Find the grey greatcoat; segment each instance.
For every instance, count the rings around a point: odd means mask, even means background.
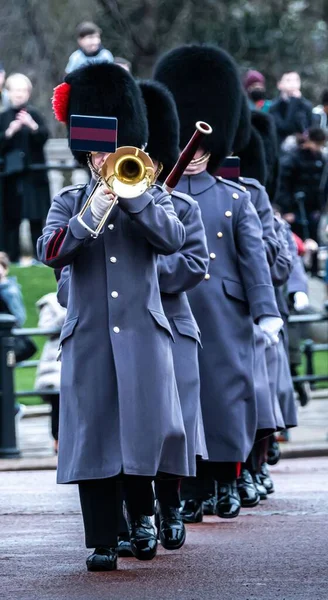
[[[257,402],[258,427],[258,437],[269,435],[282,425],[281,414],[279,410],[276,396],[271,394],[270,387],[270,380],[267,368],[266,353],[267,344],[266,343],[265,335],[258,325],[254,324],[255,355],[254,360],[254,377],[256,398]],[[250,178],[240,177],[239,180],[241,184],[250,194],[251,201],[255,208],[261,222],[263,233],[263,240],[266,252],[266,255],[269,266],[273,265],[277,257],[280,245],[274,227],[274,215],[268,195],[265,189],[257,180]]]
[[[61,333],[62,355],[61,405],[59,435],[58,482],[63,483],[115,476],[122,471],[127,474],[155,476],[158,471],[184,476],[189,474],[185,432],[174,372],[171,346],[172,332],[161,303],[157,274],[157,253],[168,254],[178,251],[185,241],[185,230],[175,213],[169,195],[157,186],[136,199],[120,199],[101,235],[95,240],[76,217],[93,187],[92,183],[86,187],[64,189],[53,201],[43,234],[38,243],[38,255],[45,264],[58,269],[70,263],[70,282],[67,317]],[[85,218],[89,227],[93,227],[91,212],[88,208]]]
[[[189,476],[196,476],[196,454],[207,459],[207,453],[200,401],[200,383],[198,359],[198,349],[200,342],[200,336],[199,329],[191,310],[187,296],[186,291],[193,288],[203,280],[208,266],[208,253],[205,232],[198,203],[185,194],[173,192],[171,197],[176,213],[186,230],[186,241],[180,251],[168,256],[160,255],[158,259],[158,270],[161,295],[164,311],[173,331],[175,341],[172,345],[175,373],[187,438],[188,448]]]
[[[199,354],[201,385],[201,399],[207,447],[210,461],[235,462],[245,462],[253,446],[257,425],[257,412],[254,385],[254,347],[253,324],[263,316],[280,316],[277,309],[262,237],[261,224],[247,192],[243,191],[239,185],[225,181],[219,181],[206,172],[192,177],[183,176],[178,185],[178,189],[190,195],[199,202],[207,238],[210,260],[209,270],[204,281],[188,294],[190,304],[201,331],[203,348]]]

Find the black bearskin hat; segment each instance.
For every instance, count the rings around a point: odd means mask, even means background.
[[[205,137],[202,144],[203,150],[211,152],[211,156],[208,166],[208,171],[212,173],[216,172],[224,158],[231,154],[241,112],[242,90],[238,71],[235,62],[225,51],[210,45],[184,45],[170,51],[161,58],[155,67],[154,78],[167,86],[173,95],[177,106],[180,123],[180,144],[183,148],[189,141],[195,130],[195,122],[200,121],[206,121],[213,129],[213,133]]]
[[[279,148],[275,123],[271,115],[258,111],[254,111],[252,114],[252,123],[260,135],[264,146],[265,157],[267,169],[267,175],[266,188],[270,199],[273,203],[278,192],[280,179],[279,152]]]
[[[141,148],[148,142],[148,128],[146,110],[140,90],[131,75],[121,67],[112,63],[99,63],[85,66],[74,71],[66,76],[64,82],[54,90],[53,105],[57,119],[64,121],[69,129],[70,119],[71,114],[93,116],[116,117],[118,121],[118,146],[135,146]],[[86,164],[86,153],[78,152],[73,154],[81,164]]]
[[[251,136],[251,111],[248,105],[248,101],[246,96],[243,92],[241,110],[239,122],[233,145],[233,151],[234,155],[239,155],[240,152],[249,144]]]
[[[176,107],[173,96],[166,87],[155,81],[140,81],[139,86],[141,90],[147,111],[149,134],[147,147],[146,150],[152,159],[162,162],[163,170],[159,178],[164,181],[174,166],[178,159],[179,155],[179,121]]]
[[[239,152],[240,164],[240,172],[241,176],[255,179],[259,181],[262,185],[266,185],[267,175],[267,171],[264,146],[261,137],[255,128],[252,126],[250,139],[248,145]]]

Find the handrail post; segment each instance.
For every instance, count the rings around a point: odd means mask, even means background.
[[[11,330],[15,324],[15,319],[12,315],[6,314],[0,314],[0,458],[17,458],[20,454],[16,444],[15,415],[14,371],[15,362],[14,343],[14,339],[11,334]]]

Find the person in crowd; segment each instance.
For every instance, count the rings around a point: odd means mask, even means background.
[[[297,72],[292,71],[284,73],[278,82],[277,87],[279,91],[279,98],[274,101],[270,108],[270,112],[274,117],[277,129],[278,138],[280,146],[288,136],[292,136],[303,133],[311,127],[312,123],[312,104],[302,96],[301,87],[301,78]]]
[[[132,65],[130,61],[125,58],[116,56],[115,58],[114,56],[114,63],[120,66],[126,70],[131,73]]]
[[[67,74],[83,66],[88,64],[105,62],[110,63],[114,61],[114,58],[111,52],[103,47],[101,41],[101,30],[94,22],[83,22],[77,26],[76,30],[78,49],[72,53],[66,66],[65,71]]]
[[[86,560],[89,571],[114,571],[117,567],[118,523],[116,512],[118,480],[122,480],[132,553],[140,560],[152,560],[157,550],[157,533],[150,518],[154,513],[153,478],[160,473],[173,477],[188,475],[187,444],[182,412],[175,379],[171,341],[173,335],[161,303],[157,271],[157,255],[172,255],[184,245],[186,228],[178,219],[169,195],[160,186],[153,186],[131,198],[119,196],[115,207],[99,235],[95,231],[115,198],[103,183],[94,193],[81,223],[78,215],[97,183],[99,170],[112,150],[106,149],[92,154],[87,149],[73,153],[83,165],[90,164],[90,184],[83,186],[71,186],[60,191],[53,200],[42,236],[38,242],[39,257],[48,266],[58,269],[70,264],[70,279],[67,315],[60,337],[62,363],[57,481],[61,483],[78,483],[86,537],[86,546],[95,550]],[[69,74],[54,93],[54,106],[56,117],[69,126],[71,114],[118,118],[117,146],[144,147],[148,139],[147,113],[140,90],[130,74],[115,64],[91,64]]]
[[[44,402],[51,404],[51,431],[54,442],[54,449],[56,454],[58,450],[59,407],[59,395],[61,366],[61,362],[57,360],[60,333],[51,335],[44,345],[36,372],[35,389],[40,394]],[[58,329],[59,332],[64,323],[67,310],[58,303],[56,293],[48,293],[40,298],[36,304],[37,309],[39,313],[38,327],[42,329]],[[43,391],[51,392],[52,389],[53,393],[42,396]]]
[[[319,220],[323,210],[327,194],[328,178],[327,160],[324,155],[323,150],[327,138],[324,130],[317,127],[311,127],[308,132],[299,138],[296,149],[284,155],[281,161],[281,178],[280,191],[277,202],[282,209],[283,216],[290,224],[294,232],[302,239],[311,239],[318,241],[317,231]]]
[[[8,276],[10,265],[9,255],[1,251],[0,254],[0,313],[5,313],[13,315],[16,320],[16,326],[21,328],[24,324],[26,319],[26,311],[20,286],[17,281],[16,277],[12,276]],[[25,411],[25,406],[16,402],[15,409],[15,413],[16,417],[22,417]]]
[[[258,71],[254,70],[250,70],[246,72],[243,81],[244,87],[248,98],[249,106],[251,110],[259,110],[263,112],[267,113],[271,107],[272,101],[266,98],[266,81],[264,75]]]
[[[328,134],[328,89],[326,89],[322,92],[321,99],[321,103],[313,108],[313,124],[319,127],[324,130]]]
[[[4,247],[12,262],[18,262],[20,256],[19,231],[21,221],[24,217],[29,220],[34,254],[35,255],[36,242],[42,231],[43,223],[50,205],[49,183],[46,171],[42,170],[31,171],[28,166],[36,164],[45,165],[44,146],[48,138],[48,130],[41,115],[38,110],[29,105],[29,101],[32,91],[32,83],[26,76],[20,73],[16,73],[8,77],[6,84],[11,107],[0,114],[0,157],[4,160],[3,201],[4,236]]]
[[[0,112],[2,112],[8,108],[10,104],[9,100],[8,93],[5,87],[5,83],[6,75],[4,66],[2,62],[0,60]]]

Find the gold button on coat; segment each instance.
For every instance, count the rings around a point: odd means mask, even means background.
[[[218,239],[219,238],[223,237],[223,233],[222,232],[218,232],[217,235]]]
[[[214,253],[210,253],[210,255],[209,255],[211,259],[215,259],[216,258],[216,254]]]
[[[232,196],[234,199],[239,199],[239,194],[237,193],[233,193]]]
[[[231,217],[232,216],[232,212],[230,211],[226,211],[225,214],[226,217]]]
[[[244,186],[241,186],[241,188],[245,193],[247,190],[248,189]]]
[[[205,280],[209,280],[210,279],[210,275],[208,272],[205,276]]]

